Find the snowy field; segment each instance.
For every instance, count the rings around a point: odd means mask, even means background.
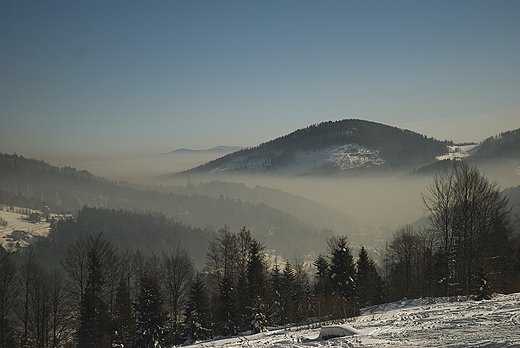
[[[221,347],[225,348],[240,347],[289,347],[293,348],[314,347],[520,347],[520,293],[506,295],[497,295],[488,301],[459,301],[455,299],[425,299],[401,301],[365,310],[365,314],[347,321],[344,323],[360,333],[354,335],[324,340],[320,338],[320,327],[305,327],[277,329],[255,335],[202,342],[192,346],[197,347]]]
[[[6,227],[0,226],[0,244],[9,251],[13,251],[25,246],[26,246],[41,237],[45,237],[49,234],[50,228],[50,223],[44,222],[33,223],[23,219],[26,215],[14,212],[7,211],[7,207],[3,206],[3,210],[0,210],[0,218],[8,222]],[[22,231],[26,233],[23,237],[13,237],[13,231]],[[24,208],[15,207],[15,212]],[[36,212],[38,211],[32,210],[30,212]]]
[[[472,155],[473,154],[478,150],[478,145],[473,144],[471,145],[462,145],[448,146],[449,152],[447,155],[439,156],[435,158],[440,161],[445,160],[447,160],[462,159]]]

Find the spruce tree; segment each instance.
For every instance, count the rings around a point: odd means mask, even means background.
[[[135,307],[137,314],[136,348],[159,348],[163,343],[163,329],[166,318],[165,312],[163,310],[163,299],[160,286],[155,276],[148,274],[144,274],[140,280],[140,290],[137,303]]]
[[[362,247],[359,253],[359,256],[357,262],[357,282],[356,291],[360,306],[363,307],[380,303],[382,300],[382,280],[378,272],[374,261],[369,257],[364,247]]]
[[[272,324],[277,325],[281,325],[284,323],[283,318],[283,312],[282,305],[283,307],[282,292],[282,276],[279,268],[276,262],[274,267],[270,273],[269,280],[270,301],[269,312],[269,320]]]
[[[317,268],[315,278],[316,278],[315,287],[315,292],[322,295],[326,297],[332,293],[330,277],[330,265],[324,254],[320,254],[313,264]]]
[[[282,302],[283,322],[284,324],[294,322],[295,300],[295,275],[294,270],[291,265],[289,261],[286,261],[282,276],[282,291],[281,296]]]
[[[220,334],[223,336],[227,336],[236,334],[237,330],[236,319],[237,314],[236,305],[237,305],[236,292],[235,288],[233,287],[232,280],[228,277],[224,277],[224,278],[220,287],[220,299],[219,307],[218,320],[220,324]]]
[[[127,283],[128,281],[121,277],[116,292],[115,307],[114,305],[113,319],[114,343],[122,346],[123,347],[132,347],[135,340],[135,317],[132,308],[132,304],[130,296],[130,290]]]
[[[342,296],[346,301],[350,300],[354,293],[355,287],[355,280],[356,272],[353,258],[346,236],[334,238],[330,241],[331,252],[330,278],[334,290]]]
[[[189,341],[193,342],[210,338],[211,334],[210,323],[208,309],[208,302],[204,280],[202,275],[198,273],[190,288],[190,293],[186,315],[185,328],[185,338]]]
[[[80,318],[78,333],[78,347],[83,348],[87,348],[110,347],[111,344],[109,335],[110,321],[107,304],[102,300],[104,280],[101,270],[101,265],[98,252],[93,247],[88,253],[88,276],[85,291],[81,299]]]
[[[247,268],[247,284],[249,308],[249,315],[250,330],[254,333],[266,330],[266,318],[265,314],[266,306],[265,302],[267,285],[265,274],[266,270],[263,254],[263,247],[258,241],[253,240],[250,245],[250,256]]]

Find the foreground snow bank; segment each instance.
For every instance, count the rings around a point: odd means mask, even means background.
[[[323,326],[320,331],[320,337],[324,340],[337,337],[351,336],[354,335],[359,334],[359,331],[347,325],[343,324],[344,325],[335,325]]]
[[[306,326],[281,328],[254,335],[229,338],[204,342],[194,345],[200,347],[217,347],[228,348],[249,347],[253,348],[268,347],[276,348],[347,347],[353,348],[362,347],[439,347],[520,347],[520,293],[505,295],[496,295],[490,300],[476,301],[459,298],[438,298],[400,301],[368,309],[364,315],[343,322],[359,333],[324,341],[320,335],[321,327]]]

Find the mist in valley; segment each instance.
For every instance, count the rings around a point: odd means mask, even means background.
[[[335,234],[348,236],[353,243],[374,248],[380,247],[385,241],[390,239],[397,227],[407,224],[412,224],[426,216],[421,193],[426,193],[435,173],[417,174],[409,172],[399,172],[361,177],[299,177],[256,175],[238,175],[224,174],[177,176],[170,174],[183,171],[208,162],[226,153],[191,152],[176,152],[154,155],[128,156],[100,159],[78,160],[72,164],[108,179],[142,185],[151,185],[155,189],[170,192],[190,192],[183,189],[190,185],[199,185],[212,182],[235,183],[243,184],[248,188],[262,187],[274,189],[310,200],[334,209],[346,215],[350,222],[349,226],[334,223],[324,224],[318,213],[301,212],[306,218],[298,217],[299,206],[291,206],[285,201],[275,202],[262,201],[286,213],[294,215],[318,230],[327,229]],[[505,163],[480,165],[479,170],[491,180],[496,181],[502,189],[520,185],[520,178],[515,161]],[[249,200],[245,195],[233,194],[232,189],[218,188],[212,192],[202,189],[195,193],[227,197],[234,199]],[[261,202],[262,198],[254,197]],[[172,191],[171,187],[179,188]],[[232,226],[237,229],[241,226]]]

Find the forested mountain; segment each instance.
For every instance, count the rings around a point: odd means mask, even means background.
[[[447,144],[414,132],[373,122],[353,119],[313,125],[251,148],[232,153],[178,175],[193,173],[257,173],[291,175],[323,175],[372,172],[392,170],[409,170],[435,161],[436,157],[448,153]]]
[[[483,161],[500,161],[512,159],[518,160],[520,157],[520,129],[516,129],[490,137],[480,143],[475,153],[472,157],[472,161],[478,162]]]
[[[25,158],[21,156],[2,154],[0,158],[0,204],[18,204],[37,209],[41,208],[43,202],[54,212],[67,211],[78,212],[83,206],[131,211],[143,213],[154,212],[161,213],[177,222],[211,231],[215,231],[225,225],[230,226],[235,231],[246,225],[261,241],[277,247],[276,253],[291,255],[305,253],[314,247],[316,243],[324,243],[318,231],[313,227],[288,214],[262,203],[257,204],[230,198],[223,195],[216,197],[195,194],[165,193],[153,187],[135,186],[119,184],[70,167],[59,168],[40,161]]]
[[[475,165],[487,172],[500,172],[502,176],[505,175],[511,177],[520,173],[520,129],[516,129],[491,136],[472,148],[470,152],[463,154],[461,158],[456,156],[440,160],[422,167],[413,172],[417,174],[425,174],[429,175],[443,171],[452,167],[454,161],[458,161],[462,158],[470,164]],[[457,148],[456,144],[450,148]]]

